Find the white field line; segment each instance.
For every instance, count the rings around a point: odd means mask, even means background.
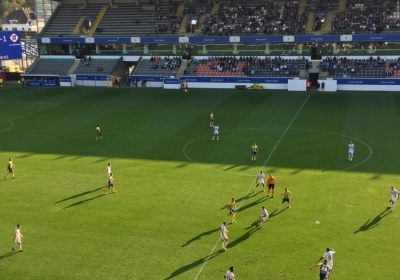
[[[279,144],[290,128],[293,123],[296,119],[299,114],[308,100],[310,96],[309,94],[306,99],[303,103],[300,108],[297,112],[294,117],[285,130],[275,145],[273,149],[266,160],[265,161],[262,167],[263,168],[264,168],[270,159]],[[197,280],[208,261],[210,257],[213,253],[215,249],[220,241],[219,237],[217,241],[210,252],[206,258],[203,264],[196,275],[194,279],[195,280]],[[251,189],[254,184],[253,180],[244,197],[246,197],[249,193]],[[241,202],[245,200],[243,200],[238,204],[238,208],[240,208]]]

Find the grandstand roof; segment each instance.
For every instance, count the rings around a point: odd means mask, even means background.
[[[36,16],[34,12],[28,8],[24,8],[22,9],[13,11],[3,18],[1,23],[4,24],[10,24],[12,20],[13,21],[18,21],[15,23],[20,24],[26,24],[31,20],[36,20]]]

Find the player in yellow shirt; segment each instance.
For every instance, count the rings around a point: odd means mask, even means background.
[[[292,194],[286,187],[285,190],[282,194],[281,197],[282,197],[282,201],[280,206],[278,209],[279,211],[280,207],[284,204],[282,203],[288,202],[288,207],[291,208],[290,203],[290,201],[292,197]]]
[[[227,209],[229,213],[231,216],[231,223],[236,223],[235,216],[237,210],[236,201],[235,203],[235,198],[231,198],[233,199],[227,204]]]
[[[214,116],[212,111],[210,114],[210,127],[213,127],[214,125]]]
[[[102,139],[102,135],[99,125],[97,124],[96,128],[96,132],[97,136],[96,137],[96,141],[100,139],[101,141]]]
[[[115,192],[116,194],[116,191],[114,187],[114,182],[113,173],[110,173],[109,180],[108,179],[108,184],[107,188],[109,189],[112,188],[114,194]],[[108,194],[107,189],[106,192],[103,194],[107,195]]]
[[[252,151],[251,156],[251,160],[254,161],[255,161],[257,157],[258,147],[256,143],[255,142],[253,146],[252,144],[251,151]]]
[[[7,166],[7,174],[5,175],[5,179],[7,179],[7,176],[10,174],[12,174],[12,179],[15,179],[14,168],[14,166],[12,158],[9,158],[9,160]]]

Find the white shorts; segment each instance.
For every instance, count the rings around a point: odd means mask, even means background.
[[[222,240],[228,240],[228,236],[226,235],[220,234],[221,241]]]
[[[109,178],[110,177],[110,173],[106,173],[107,177]]]
[[[349,151],[348,154],[353,155],[354,153],[354,151]]]
[[[264,184],[264,180],[257,180],[257,184]]]
[[[263,216],[261,217],[262,221],[266,221],[268,218],[268,216]]]
[[[21,238],[17,238],[16,240],[15,238],[15,243],[17,243],[21,244]]]
[[[397,196],[392,196],[391,199],[392,202],[396,202],[397,200]]]

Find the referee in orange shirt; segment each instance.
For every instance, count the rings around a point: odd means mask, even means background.
[[[270,176],[269,176],[267,181],[268,187],[268,192],[267,196],[269,197],[270,191],[272,188],[272,196],[271,196],[273,199],[274,195],[275,190],[274,189],[276,180],[275,179],[271,173]]]

